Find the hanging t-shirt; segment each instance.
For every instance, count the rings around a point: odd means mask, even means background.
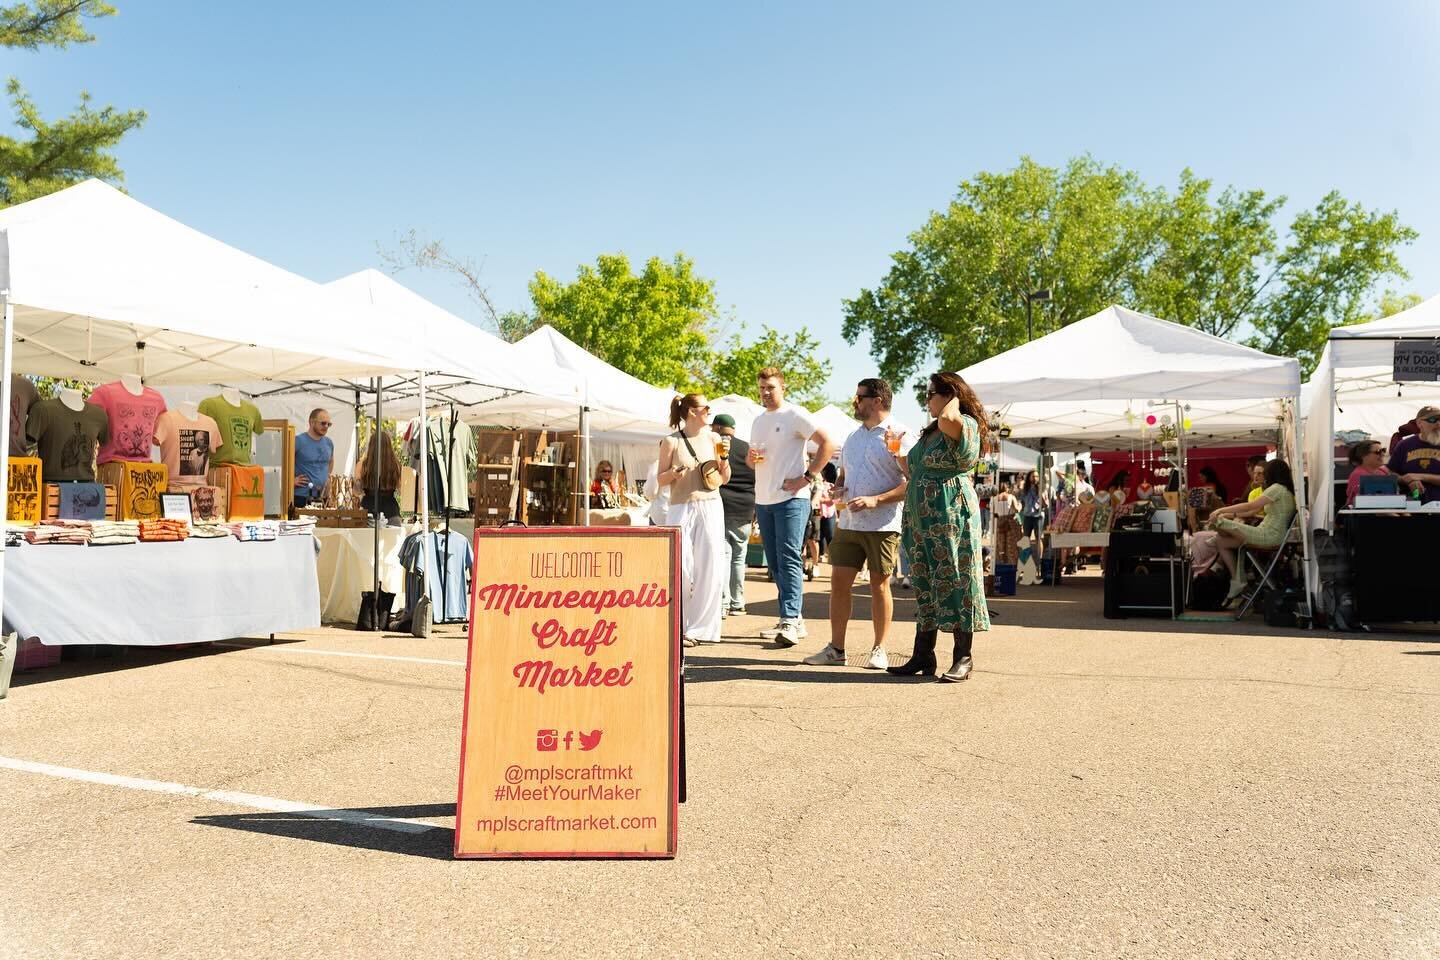
[[[764,412],[753,420],[750,443],[752,450],[760,443],[765,443],[764,460],[755,466],[755,503],[761,505],[779,504],[795,498],[811,496],[808,485],[795,492],[788,492],[783,489],[784,481],[804,475],[807,466],[806,447],[808,439],[818,430],[818,423],[807,410],[789,403],[783,403],[778,410]]]
[[[109,419],[109,438],[100,449],[97,460],[100,465],[115,461],[152,462],[152,446],[157,418],[167,409],[163,397],[153,388],[143,387],[140,395],[133,394],[121,382],[117,381],[98,386],[89,398],[90,402],[104,409]]]
[[[12,374],[11,383],[10,439],[9,456],[24,456],[30,444],[26,435],[26,424],[30,407],[39,400],[37,389],[29,378]]]
[[[252,460],[252,438],[264,432],[263,419],[257,407],[248,400],[242,400],[238,406],[230,404],[223,396],[215,396],[202,401],[198,411],[214,419],[219,428],[222,440],[219,449],[212,453],[210,459],[211,465],[230,464],[249,465]]]
[[[91,481],[95,479],[94,466],[97,446],[109,440],[108,417],[103,407],[86,402],[80,411],[74,411],[58,399],[41,400],[32,406],[27,418],[26,433],[36,444],[38,455],[42,461],[42,477],[45,482],[74,481]]]
[[[412,615],[416,600],[425,593],[423,575],[427,564],[430,569],[430,594],[434,608],[433,617],[438,622],[462,622],[468,619],[468,577],[473,566],[472,544],[461,534],[452,530],[448,535],[443,531],[435,531],[426,536],[417,533],[407,537],[397,558],[406,572],[406,613]]]
[[[334,445],[332,440],[327,436],[316,439],[307,432],[296,435],[294,457],[294,471],[297,478],[302,474],[308,477],[308,486],[323,492],[329,477],[330,465],[334,455]],[[298,492],[307,489],[307,485],[297,480],[295,488]]]
[[[211,455],[222,444],[222,434],[215,419],[199,412],[193,421],[178,410],[167,410],[156,421],[154,440],[161,450],[161,460],[168,468],[170,485],[204,485]]]

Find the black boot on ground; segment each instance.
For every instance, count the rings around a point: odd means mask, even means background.
[[[897,676],[907,676],[920,675],[933,676],[937,668],[935,649],[938,633],[935,629],[917,630],[914,642],[914,650],[910,659],[904,665],[887,667],[887,673]]]
[[[967,679],[972,671],[971,649],[973,638],[973,632],[955,631],[954,636],[954,660],[951,668],[939,678],[939,682],[958,682]]]

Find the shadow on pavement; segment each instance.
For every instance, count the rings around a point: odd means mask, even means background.
[[[196,824],[341,846],[441,860],[453,859],[454,828],[441,825],[415,832],[402,832],[345,820],[319,819],[326,811],[317,811],[311,816],[279,812],[259,812],[195,817],[191,822]],[[356,808],[339,811],[348,814],[372,814],[377,817],[420,818],[454,816],[455,803],[445,803],[373,808]]]

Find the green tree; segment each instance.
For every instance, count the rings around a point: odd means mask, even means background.
[[[81,92],[79,105],[69,117],[51,121],[44,119],[17,79],[8,79],[7,94],[16,113],[14,124],[23,135],[17,137],[0,135],[0,208],[51,193],[92,177],[118,184],[124,177],[111,151],[125,135],[145,121],[144,111],[118,111],[111,106],[95,109],[88,94]],[[38,0],[33,5],[24,3],[0,8],[0,47],[34,50],[44,46],[65,47],[73,43],[86,43],[95,39],[86,28],[85,20],[113,15],[114,7],[96,0]]]
[[[761,336],[747,344],[740,333],[733,334],[720,348],[711,351],[703,374],[694,387],[712,398],[732,393],[755,398],[757,371],[767,366],[777,366],[786,373],[787,398],[807,407],[822,406],[826,401],[824,390],[831,368],[830,360],[819,357],[821,343],[804,330],[786,336],[767,326],[763,326]]]
[[[601,254],[594,266],[582,265],[575,280],[566,284],[539,271],[529,286],[534,308],[534,325],[548,324],[599,358],[649,383],[666,387],[692,383],[704,366],[710,333],[719,316],[713,281],[696,275],[693,262],[680,253],[668,262],[653,256],[638,274],[632,271],[629,259],[623,254]]]
[[[909,237],[910,247],[893,255],[891,268],[880,284],[844,302],[844,334],[851,343],[867,332],[883,375],[895,382],[907,378],[932,351],[946,369],[959,369],[1025,342],[1026,292],[1048,287],[1054,300],[1034,305],[1036,336],[1117,303],[1300,360],[1308,374],[1332,324],[1354,322],[1375,285],[1386,276],[1405,277],[1395,251],[1417,235],[1393,214],[1368,211],[1333,193],[1295,216],[1282,246],[1274,223],[1286,198],[1227,188],[1214,195],[1213,183],[1184,170],[1174,193],[1145,185],[1135,173],[1099,163],[1088,155],[1051,169],[1024,157],[1012,171],[979,174],[960,185],[956,198]]]

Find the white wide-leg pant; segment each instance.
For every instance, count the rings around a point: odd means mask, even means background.
[[[682,548],[681,571],[683,609],[682,613],[683,635],[702,642],[718,642],[721,638],[721,611],[727,565],[723,504],[717,497],[671,505],[667,515],[667,525],[680,527]]]

